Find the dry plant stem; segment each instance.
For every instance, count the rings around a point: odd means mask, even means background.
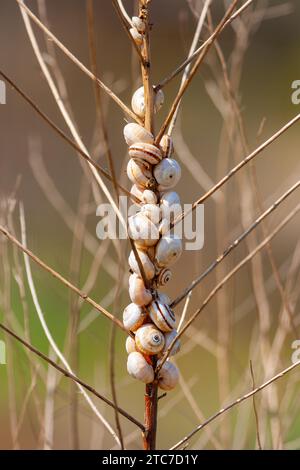
[[[210,302],[218,292],[233,276],[257,254],[260,250],[264,248],[269,241],[274,238],[274,237],[300,210],[300,205],[298,205],[264,240],[227,274],[216,286],[205,299],[200,308],[196,310],[196,311],[181,329],[181,330],[177,337],[172,342],[162,358],[159,365],[155,371],[158,372],[168,357],[177,339],[181,337],[188,328],[195,320],[203,310]]]
[[[252,397],[262,390],[281,378],[291,371],[296,368],[300,365],[300,360],[289,367],[283,370],[276,375],[253,390],[244,395],[223,408],[213,415],[203,423],[196,428],[172,447],[170,450],[174,450],[180,447],[198,432],[209,424],[217,418],[236,406],[248,399]]]
[[[253,395],[253,406],[255,418],[256,426],[256,432],[258,448],[261,450],[262,450],[262,448],[260,436],[259,422],[259,418],[256,405],[255,395]],[[250,359],[250,369],[252,380],[253,389],[254,391],[256,387],[255,382],[253,367],[252,361]]]
[[[112,92],[109,87],[108,87],[98,78],[73,55],[56,37],[32,12],[24,3],[23,0],[15,0],[19,5],[37,25],[62,51],[69,59],[73,62],[90,78],[101,88],[108,94],[108,96],[114,100],[124,112],[128,116],[135,121],[141,124],[141,120]]]
[[[76,382],[95,396],[104,402],[110,407],[114,408],[114,403],[99,393],[92,387],[80,379],[76,376],[57,364],[47,356],[19,336],[10,329],[1,323],[0,324],[0,328],[4,331],[9,335],[14,338],[32,352],[41,358],[65,376]],[[124,410],[122,408],[118,408],[119,413],[138,427],[144,432],[144,426],[137,420]]]
[[[203,203],[219,189],[235,174],[244,166],[258,155],[266,148],[278,138],[291,127],[300,120],[300,114],[298,114],[281,128],[274,134],[262,144],[246,157],[242,160],[225,175],[221,180],[202,196],[192,204],[192,209],[181,214],[177,217],[171,227],[175,225],[185,217],[199,205]]]
[[[203,49],[208,45],[212,38],[212,35],[189,57],[177,68],[167,77],[154,87],[155,90],[161,89],[165,86],[182,71],[195,59],[196,59]],[[220,32],[222,32],[227,25],[228,25],[242,13],[254,0],[247,0],[244,5],[240,8],[233,14],[229,18],[222,27]]]
[[[225,249],[223,253],[218,256],[203,273],[192,282],[170,305],[173,308],[179,303],[209,274],[227,257],[229,253],[237,247],[258,225],[271,213],[291,194],[300,186],[300,180],[299,180],[281,196],[262,214],[253,222],[246,231],[245,231],[238,237]]]
[[[0,69],[0,74],[20,95],[43,119],[54,130],[66,141],[67,141],[72,148],[83,158],[101,174],[109,180],[112,181],[112,176],[97,163],[93,160],[69,137],[49,118],[46,114],[42,112],[36,104],[2,71]],[[132,199],[135,203],[139,204],[140,200],[134,196],[130,194],[128,190],[120,185],[118,185],[122,191],[124,193]]]
[[[116,318],[114,316],[92,299],[89,297],[77,287],[75,286],[69,281],[45,263],[28,249],[19,241],[4,227],[0,224],[0,232],[12,242],[16,246],[22,251],[28,255],[32,260],[58,280],[63,284],[74,292],[83,300],[88,303],[94,308],[101,313],[120,328],[128,334],[124,327],[122,322]]]

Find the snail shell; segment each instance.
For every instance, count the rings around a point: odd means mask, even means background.
[[[132,337],[128,336],[126,340],[125,347],[128,354],[133,353],[131,352],[136,352],[135,340]]]
[[[163,268],[158,274],[156,279],[157,285],[161,286],[165,286],[171,279],[172,278],[172,274],[171,270],[167,268]]]
[[[129,217],[128,222],[128,233],[130,237],[134,240],[139,247],[148,247],[152,246],[156,244],[159,238],[159,234],[158,229],[151,221],[151,220],[140,212],[133,216]]]
[[[144,87],[142,86],[135,91],[132,97],[131,105],[133,110],[139,117],[143,118],[145,115],[145,106],[144,91]],[[162,90],[157,90],[159,91],[155,93],[154,100],[154,112],[158,112],[162,105],[164,101],[164,95]]]
[[[132,302],[138,306],[144,306],[148,305],[151,301],[152,299],[152,295],[150,291],[151,290],[146,289],[146,288],[142,279],[134,273],[129,278],[129,295]]]
[[[163,333],[156,328],[153,324],[149,323],[145,324],[138,329],[135,336],[135,340],[137,349],[143,353],[149,355],[155,355],[159,353],[163,349],[165,341]]]
[[[142,202],[145,204],[157,204],[157,197],[155,193],[153,191],[149,190],[144,190],[143,194],[142,195]]]
[[[170,220],[166,218],[163,218],[160,223],[158,228],[159,232],[162,236],[167,234],[169,232],[170,226]]]
[[[140,125],[136,123],[129,123],[125,125],[123,132],[126,143],[130,146],[138,142],[153,144],[154,140],[154,138],[153,134]]]
[[[133,183],[138,185],[139,186],[147,187],[147,186],[149,182],[152,178],[152,174],[149,168],[146,167],[146,166],[131,159],[128,163],[127,166],[127,173],[128,177]]]
[[[159,241],[156,247],[156,257],[155,255],[156,262],[159,267],[164,267],[173,265],[177,261],[180,256],[182,252],[182,242],[180,238],[174,235],[170,234],[162,237]]]
[[[143,197],[144,189],[142,186],[139,186],[135,184],[133,185],[132,186],[130,192],[132,195],[136,197],[142,201],[143,201]]]
[[[175,388],[179,380],[179,371],[177,367],[172,363],[168,361],[163,364],[163,365],[159,373],[159,379],[158,384],[160,388],[166,391],[173,390],[171,389]]]
[[[182,210],[181,205],[180,199],[178,193],[174,191],[167,191],[161,196],[160,201],[160,206],[162,214],[162,217],[168,219],[166,220],[171,220],[171,215],[173,218],[180,214]]]
[[[130,33],[135,42],[138,46],[142,45],[143,40],[143,36],[140,33],[136,28],[130,28]]]
[[[176,337],[177,337],[178,333],[176,329],[173,329],[172,331],[165,333],[165,345],[163,351],[162,349],[162,353],[166,352],[170,345]],[[180,349],[181,346],[180,339],[177,339],[172,348],[170,352],[170,356],[172,356],[178,353]]]
[[[127,370],[130,375],[135,378],[145,383],[149,383],[153,382],[154,378],[154,372],[153,368],[146,360],[143,355],[139,352],[131,352],[128,357],[127,364]]]
[[[134,303],[131,303],[124,309],[123,314],[123,321],[124,327],[129,331],[135,332],[144,322],[147,316],[147,313],[139,306]]]
[[[138,32],[143,33],[145,32],[146,26],[143,20],[140,18],[136,16],[133,16],[132,19],[132,25],[136,28]]]
[[[171,300],[168,295],[162,292],[157,292],[158,296],[158,298],[159,302],[166,305],[170,305],[171,301]]]
[[[176,160],[168,158],[164,158],[160,163],[155,166],[154,171],[154,176],[158,184],[158,189],[163,191],[173,187],[177,184],[180,179],[181,175],[181,170],[180,166]]]
[[[147,162],[153,165],[155,165],[161,161],[162,157],[162,155],[160,149],[154,145],[149,143],[148,143],[139,142],[134,144],[129,147],[129,156],[135,160],[139,160],[143,162]]]
[[[159,224],[161,217],[161,213],[160,208],[158,205],[152,204],[144,204],[141,209],[141,213],[151,220],[154,224]]]
[[[166,134],[162,136],[160,143],[160,147],[163,153],[163,156],[166,158],[171,158],[173,154],[174,150],[173,142],[171,137],[168,135]]]
[[[151,319],[156,326],[162,331],[166,332],[171,331],[175,328],[176,319],[174,313],[168,305],[162,303],[158,300],[153,300],[148,310]]]
[[[150,260],[150,259],[146,253],[140,250],[137,250],[141,262],[143,266],[145,275],[148,280],[152,280],[155,275],[155,269],[154,265]],[[135,255],[133,251],[131,251],[128,259],[129,265],[133,272],[140,276],[141,276],[140,270]]]

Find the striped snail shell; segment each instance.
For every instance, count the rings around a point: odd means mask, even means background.
[[[163,351],[162,349],[162,354],[166,352],[170,345],[176,337],[177,337],[178,333],[176,329],[173,329],[172,331],[165,333],[165,345]],[[180,349],[181,346],[180,339],[177,339],[172,348],[170,352],[170,356],[172,356],[178,353]]]
[[[130,159],[127,165],[127,173],[128,177],[132,182],[132,183],[136,184],[140,186],[147,187],[147,186],[149,182],[152,178],[152,174],[149,168],[142,164],[138,164],[135,160]]]
[[[171,331],[175,328],[176,319],[174,313],[168,305],[162,303],[158,300],[153,300],[148,309],[149,314],[151,319],[156,326],[162,331],[166,332]]]
[[[137,250],[138,255],[142,264],[146,278],[149,280],[153,279],[155,275],[155,269],[154,265],[146,253],[140,250]],[[129,265],[133,272],[140,276],[142,276],[141,275],[137,259],[136,258],[133,249],[130,253],[128,260],[129,264]]]
[[[130,146],[139,142],[153,144],[154,140],[154,135],[142,126],[136,123],[129,123],[124,126],[123,132],[126,143]]]
[[[156,244],[159,238],[159,233],[157,227],[151,222],[152,221],[140,212],[128,218],[128,232],[129,236],[133,239],[138,247],[148,247],[152,246]]]
[[[153,324],[149,323],[145,324],[138,329],[135,336],[135,340],[137,349],[144,354],[149,355],[155,355],[159,353],[163,349],[165,341],[163,333],[156,328]]]
[[[145,204],[157,204],[157,197],[155,193],[153,191],[145,189],[142,195],[142,202]]]
[[[136,16],[133,16],[132,19],[132,23],[133,27],[135,27],[140,33],[144,33],[146,28],[146,26],[143,20],[140,18]]]
[[[149,143],[137,142],[129,147],[129,154],[130,158],[143,162],[151,163],[151,165],[155,165],[159,163],[162,159],[162,155],[160,149],[154,145]]]
[[[158,205],[154,204],[144,204],[141,209],[141,213],[151,220],[154,224],[159,224],[161,217],[161,213],[160,208]]]
[[[182,252],[182,242],[180,238],[172,234],[167,234],[160,239],[156,247],[156,257],[155,255],[156,262],[159,267],[164,267],[173,265],[177,261],[180,256]]]
[[[158,274],[156,280],[157,285],[160,286],[164,286],[170,281],[172,277],[172,273],[170,269],[166,268],[163,268]]]
[[[129,31],[136,44],[139,46],[141,46],[143,42],[143,37],[138,30],[134,27],[135,28],[130,28]]]
[[[159,373],[159,379],[158,384],[161,389],[167,391],[171,390],[176,387],[177,384],[179,380],[179,371],[177,367],[172,363],[170,361],[166,361],[163,365]]]
[[[127,370],[130,375],[136,379],[141,381],[145,383],[149,383],[153,382],[154,378],[154,372],[153,368],[146,360],[143,355],[139,352],[131,352],[128,357],[127,362]]]
[[[136,352],[136,348],[135,341],[132,337],[128,336],[126,340],[125,346],[126,350],[127,353],[129,354],[133,352]]]
[[[158,184],[158,189],[162,191],[169,189],[173,187],[177,184],[180,179],[181,175],[181,170],[180,166],[176,160],[169,158],[163,158],[161,162],[155,166],[153,173],[156,180]]]
[[[123,314],[123,323],[126,330],[134,332],[135,331],[143,324],[147,316],[147,313],[139,306],[134,303],[131,303],[124,309]]]
[[[174,150],[173,142],[171,137],[169,135],[165,134],[166,135],[163,135],[160,141],[160,147],[163,153],[163,156],[166,158],[171,158],[173,154]]]
[[[131,106],[133,110],[138,116],[142,118],[145,117],[145,106],[144,91],[144,87],[142,86],[135,91],[132,97]],[[163,104],[164,100],[164,95],[162,90],[157,90],[159,91],[155,93],[154,100],[154,111],[157,113]]]
[[[152,296],[151,292],[147,289],[146,288],[142,279],[134,273],[129,278],[129,295],[132,302],[138,306],[144,306],[148,305],[151,301],[152,300]]]

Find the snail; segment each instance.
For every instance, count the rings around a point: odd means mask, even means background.
[[[134,28],[136,28],[139,33],[144,33],[146,28],[146,26],[143,20],[140,18],[136,16],[133,16],[132,19],[132,24]]]
[[[133,184],[131,188],[130,193],[141,201],[143,200],[144,188],[141,186],[134,184]]]
[[[153,368],[146,360],[143,355],[139,352],[131,352],[128,357],[127,364],[127,370],[130,375],[135,378],[145,383],[149,383],[153,382],[154,378],[154,372]]]
[[[182,212],[180,199],[178,194],[174,191],[167,191],[161,196],[160,201],[160,206],[163,219],[164,218],[165,218],[170,221],[177,217],[181,212]]]
[[[123,132],[126,143],[130,146],[139,142],[151,144],[153,144],[154,140],[154,137],[152,133],[147,130],[143,127],[136,123],[129,123],[125,125]]]
[[[167,268],[163,268],[158,274],[156,280],[156,282],[158,286],[164,286],[171,280],[172,276],[172,272]]]
[[[130,30],[129,31],[136,44],[139,46],[142,45],[143,40],[143,36],[140,33],[136,28],[130,28]]]
[[[147,323],[140,327],[137,331],[135,336],[136,348],[144,354],[149,355],[155,355],[159,353],[163,349],[165,342],[163,333],[156,328],[153,324]]]
[[[161,389],[167,391],[171,390],[176,387],[177,384],[179,380],[179,373],[178,369],[174,364],[169,361],[168,361],[163,364],[163,365],[159,373],[159,377],[158,384]]]
[[[171,158],[174,151],[173,142],[170,136],[166,134],[164,135],[163,135],[160,141],[160,147],[163,153],[163,156],[166,158]]]
[[[139,117],[143,118],[145,115],[145,106],[144,91],[144,87],[142,86],[135,91],[132,97],[131,105],[132,109]],[[154,111],[157,113],[163,104],[164,100],[164,95],[162,90],[158,90],[157,92],[154,92]]]
[[[139,276],[134,273],[130,276],[129,281],[129,295],[131,299],[132,302],[138,306],[144,306],[148,305],[151,301],[152,299],[152,295],[150,291],[151,290],[146,289],[144,282]]]
[[[181,176],[181,170],[180,166],[176,160],[168,158],[163,158],[161,162],[155,166],[153,173],[156,180],[158,184],[158,188],[160,191],[164,191],[173,187],[177,184]]]
[[[152,174],[150,170],[147,166],[140,163],[139,165],[136,161],[130,159],[127,165],[127,173],[128,177],[132,182],[132,183],[136,184],[140,186],[147,187],[147,186],[149,182],[152,178]]]
[[[146,278],[149,280],[153,279],[155,275],[155,269],[154,265],[146,253],[140,250],[137,250],[138,255],[143,267]],[[139,267],[138,262],[133,251],[131,251],[128,259],[129,265],[133,272],[140,276],[141,276],[140,270]]]
[[[170,220],[166,218],[163,218],[160,223],[158,227],[159,232],[162,236],[167,234],[169,232],[170,228]]]
[[[154,224],[159,224],[161,217],[161,213],[160,208],[158,205],[152,204],[144,204],[141,209],[141,213],[151,220]]]
[[[134,303],[131,303],[124,309],[123,314],[123,321],[124,327],[129,331],[135,332],[145,321],[147,314],[141,307]]]
[[[143,162],[146,162],[151,164],[154,165],[158,164],[161,160],[162,158],[162,154],[159,148],[152,144],[140,142],[141,143],[136,143],[130,146],[129,149],[129,154],[130,158]]]
[[[166,352],[170,345],[177,336],[178,333],[176,329],[173,329],[172,331],[165,333],[165,345],[161,353],[163,353],[162,354]],[[180,349],[181,345],[180,341],[181,340],[177,339],[172,348],[170,352],[170,356],[172,356],[178,353]]]
[[[171,301],[171,300],[168,295],[162,292],[157,292],[157,297],[160,303],[167,305],[170,305]]]
[[[128,233],[130,237],[134,240],[137,246],[142,247],[148,247],[152,246],[156,244],[159,238],[159,233],[157,227],[151,221],[151,220],[140,212],[133,216],[129,217],[128,222]]]
[[[182,252],[182,242],[180,238],[176,236],[171,234],[167,234],[162,237],[159,241],[156,247],[156,253],[155,257],[158,267],[164,267],[173,265],[177,261],[180,256]]]
[[[175,326],[176,319],[174,313],[168,305],[163,303],[158,300],[153,300],[148,309],[150,318],[153,322],[161,331],[168,332],[173,330]]]
[[[143,203],[146,204],[157,204],[157,197],[155,193],[153,191],[145,189],[141,197]]]
[[[132,337],[128,336],[126,340],[125,347],[128,354],[133,353],[131,352],[136,352],[135,340]]]

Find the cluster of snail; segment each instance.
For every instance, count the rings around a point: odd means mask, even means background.
[[[132,183],[131,194],[141,201],[136,213],[128,218],[128,233],[135,245],[139,260],[132,250],[129,256],[130,275],[129,282],[129,292],[131,303],[123,311],[123,324],[130,334],[126,341],[126,350],[128,354],[127,369],[130,375],[146,384],[154,381],[155,377],[154,366],[161,358],[177,335],[175,314],[169,306],[170,300],[167,295],[158,290],[160,286],[164,286],[171,278],[170,268],[182,253],[182,243],[180,238],[170,232],[170,227],[180,208],[180,200],[178,194],[172,189],[180,179],[181,171],[179,164],[172,158],[173,150],[172,139],[166,134],[156,146],[153,134],[139,124],[127,123],[124,129],[125,140],[129,147],[129,161],[127,167],[127,174]],[[157,377],[159,387],[164,390],[172,390],[180,379],[177,367],[168,359],[162,366]],[[132,110],[143,119],[145,115],[144,87],[140,87],[132,96]],[[158,111],[164,100],[163,92],[154,93],[154,112]],[[176,354],[180,348],[180,342],[178,338],[170,352],[170,356]],[[142,34],[141,28],[137,29],[138,34]]]

